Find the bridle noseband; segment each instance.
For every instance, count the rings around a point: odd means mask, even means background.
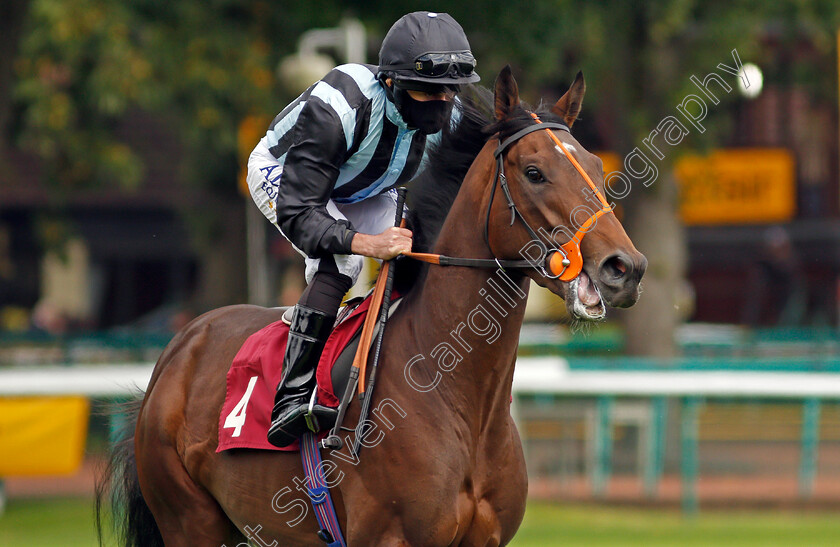
[[[494,152],[496,166],[484,226],[484,238],[486,244],[494,256],[489,240],[489,221],[497,184],[501,187],[511,214],[510,226],[514,226],[517,216],[524,226],[533,243],[539,247],[541,254],[538,260],[514,260],[461,258],[425,253],[406,253],[405,256],[427,262],[444,266],[495,267],[520,269],[535,268],[546,278],[570,281],[576,278],[582,270],[583,260],[579,245],[585,235],[600,216],[613,211],[600,191],[559,138],[553,133],[552,129],[562,130],[570,133],[569,127],[565,124],[553,122],[542,122],[535,113],[530,113],[536,123],[519,130],[501,142]],[[595,195],[603,206],[583,223],[569,241],[559,246],[548,247],[530,225],[515,205],[504,171],[503,153],[513,144],[526,135],[539,130],[545,130],[555,143],[556,147],[566,156],[588,184]]]

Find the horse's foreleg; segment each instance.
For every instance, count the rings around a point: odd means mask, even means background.
[[[143,495],[155,519],[166,547],[233,547],[247,541],[230,521],[213,497],[191,479],[174,449],[157,444],[152,450],[147,446],[137,453],[138,475]]]

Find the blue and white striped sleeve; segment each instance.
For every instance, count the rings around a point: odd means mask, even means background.
[[[355,128],[355,118],[352,110],[336,111],[335,104],[340,93],[334,89],[316,94],[317,86],[306,102],[292,131],[291,143],[286,154],[282,178],[278,188],[277,209],[277,224],[294,245],[312,257],[328,254],[349,254],[351,242],[355,233],[347,221],[333,219],[327,212],[326,208],[349,147],[348,138],[352,139],[352,133],[348,133],[348,128]]]

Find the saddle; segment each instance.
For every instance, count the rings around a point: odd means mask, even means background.
[[[285,448],[274,447],[266,441],[275,388],[282,374],[282,364],[292,307],[284,308],[281,320],[271,324],[251,335],[240,348],[227,374],[225,400],[219,417],[219,442],[217,452],[235,448],[250,448],[285,451],[297,451],[300,447],[298,441]],[[338,408],[340,395],[344,393],[349,379],[349,373],[360,341],[362,328],[370,302],[370,294],[364,297],[352,299],[340,310],[334,327],[318,363],[316,373],[318,403],[331,408]],[[389,317],[399,306],[399,297],[394,295],[389,311]],[[373,333],[372,342],[377,338]]]

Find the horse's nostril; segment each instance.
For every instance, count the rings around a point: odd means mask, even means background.
[[[611,278],[615,280],[621,279],[626,275],[628,268],[628,263],[618,255],[615,255],[604,262],[602,266],[602,272],[606,278]]]

